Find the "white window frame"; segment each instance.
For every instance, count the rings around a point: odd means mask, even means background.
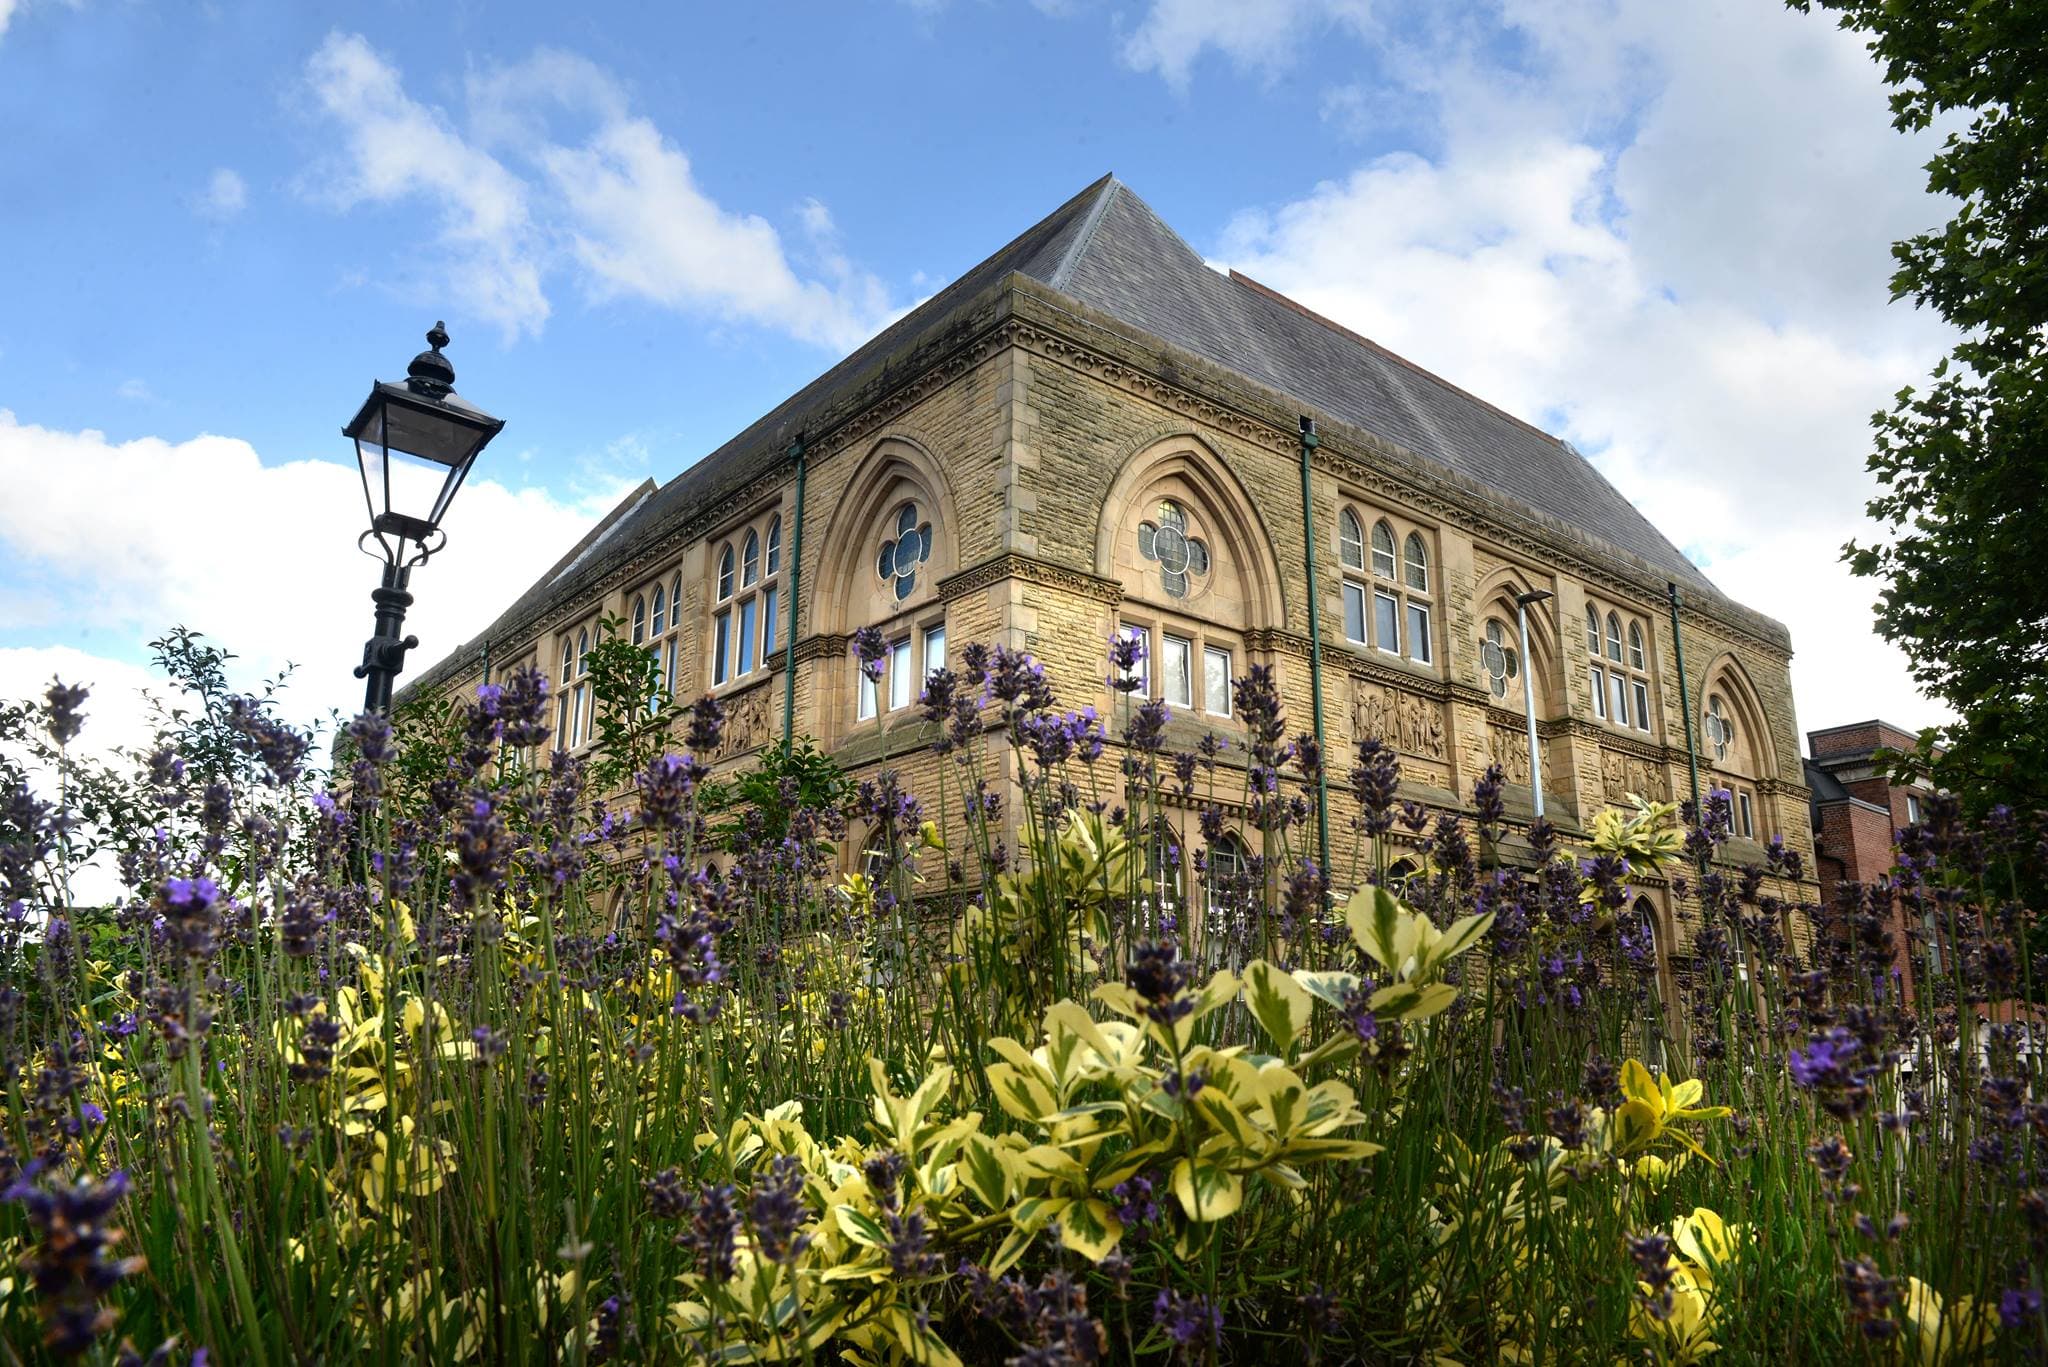
[[[1192,710],[1194,706],[1196,644],[1192,639],[1175,633],[1161,631],[1161,698],[1171,706]],[[1184,692],[1177,696],[1176,687],[1183,682],[1186,686]],[[1175,670],[1177,660],[1180,672],[1177,678]]]
[[[1405,628],[1409,638],[1407,644],[1409,658],[1421,664],[1433,664],[1433,648],[1429,603],[1412,599],[1407,600],[1405,608],[1407,618]]]
[[[1401,654],[1399,635],[1402,615],[1401,599],[1397,592],[1375,586],[1373,593],[1373,618],[1372,627],[1376,648],[1384,653],[1397,656]],[[1385,630],[1389,619],[1392,625],[1392,631]]]
[[[1607,716],[1606,689],[1606,672],[1600,664],[1596,663],[1589,666],[1594,717],[1605,720]]]
[[[889,707],[892,712],[908,707],[914,699],[912,688],[912,637],[905,634],[889,644],[885,673],[889,689]]]
[[[925,628],[923,635],[923,669],[922,678],[928,680],[932,674],[945,667],[946,659],[946,628],[944,622]]]
[[[1227,647],[1206,644],[1203,649],[1203,678],[1204,710],[1213,715],[1227,718],[1232,715],[1232,692],[1235,680],[1232,653]],[[1210,685],[1208,669],[1210,663],[1220,659],[1223,670],[1223,681],[1219,707],[1217,697]]]

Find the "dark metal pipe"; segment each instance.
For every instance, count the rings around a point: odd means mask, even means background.
[[[795,507],[791,540],[791,561],[788,585],[788,620],[785,644],[785,676],[783,748],[786,754],[793,747],[793,734],[796,678],[796,655],[807,467],[807,451],[803,436],[800,432],[787,450],[797,462]]]
[[[1330,873],[1327,771],[1331,760],[1325,740],[1323,688],[1322,681],[1323,658],[1320,636],[1320,603],[1316,570],[1316,551],[1317,539],[1311,496],[1311,454],[1319,443],[1313,418],[1304,414],[1300,418],[1300,470],[1304,536],[1304,556],[1308,602],[1308,619],[1311,642],[1311,670],[1314,735],[1322,757],[1318,772],[1318,855],[1321,874],[1327,881]]]
[[[363,662],[354,672],[355,677],[367,679],[364,708],[366,712],[385,714],[390,710],[395,678],[403,670],[406,653],[420,644],[414,635],[400,636],[407,610],[415,600],[408,590],[409,568],[388,563],[384,566],[381,585],[371,593],[375,607],[374,635],[365,644]]]

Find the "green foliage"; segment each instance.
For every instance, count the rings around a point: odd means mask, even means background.
[[[17,786],[0,812],[0,893],[32,899],[32,915],[1,915],[0,1336],[8,1360],[58,1360],[80,1324],[96,1361],[117,1361],[117,1344],[238,1361],[973,1363],[992,1362],[1762,1362],[1876,1359],[1946,1363],[2037,1360],[2048,1334],[2024,1294],[2040,1288],[2041,1060],[2008,1031],[1958,1038],[2000,974],[2029,974],[2012,947],[2039,918],[1987,900],[1981,841],[1956,829],[1898,892],[1915,909],[1934,906],[1954,992],[1910,1014],[1883,996],[1890,955],[1863,923],[1785,904],[1798,882],[1723,866],[1692,906],[1685,1030],[1650,1039],[1639,1023],[1658,1003],[1627,939],[1631,878],[1667,879],[1684,856],[1668,804],[1605,813],[1540,871],[1482,867],[1454,819],[1429,829],[1400,896],[1379,884],[1386,850],[1302,895],[1313,787],[1270,774],[1285,803],[1201,795],[1255,815],[1267,876],[1238,883],[1176,876],[1161,779],[1086,748],[1055,755],[1036,716],[1000,751],[948,750],[937,815],[882,774],[856,790],[815,750],[768,754],[719,801],[775,800],[729,827],[713,862],[693,764],[650,765],[624,799],[586,788],[576,760],[534,770],[461,736],[461,710],[421,713],[384,769],[356,768],[348,813],[291,787],[236,789],[232,806],[138,867],[136,906],[94,911],[64,896],[62,827]],[[844,814],[789,793],[845,800],[881,839],[872,877],[831,867]],[[1004,851],[986,766],[1026,793]],[[150,829],[187,798],[144,782],[125,798]],[[40,724],[27,706],[0,710],[0,736]],[[407,809],[396,793],[431,779],[442,800]],[[59,1189],[97,1210],[49,1221]],[[1816,1052],[1788,1071],[1785,1050],[1804,1035]],[[1731,923],[1759,953],[1730,952]]]
[[[1876,447],[1868,465],[1884,487],[1868,508],[1890,536],[1845,551],[1853,573],[1882,582],[1876,622],[1883,636],[1907,648],[1918,683],[1958,711],[1960,721],[1945,730],[1935,776],[1981,812],[1997,802],[2028,812],[2048,802],[2048,579],[2036,570],[2048,557],[2048,523],[2040,515],[2043,480],[2048,476],[2048,169],[2048,5],[2038,0],[1918,0],[1810,0],[1865,35],[1892,88],[1893,123],[1901,131],[1950,128],[1928,169],[1928,189],[1957,203],[1949,223],[1896,244],[1892,295],[1933,309],[1965,334],[1925,385],[1901,390],[1891,411],[1875,415]],[[1932,745],[1922,745],[1919,763],[1932,762]]]
[[[700,793],[700,807],[712,823],[714,840],[727,847],[740,832],[743,819],[754,819],[763,838],[778,844],[788,832],[792,814],[800,810],[838,811],[851,796],[852,784],[838,764],[807,738],[798,738],[787,751],[779,746],[766,747],[757,754],[751,766],[728,778],[706,781]]]
[[[662,751],[672,700],[661,687],[659,666],[653,651],[626,641],[621,634],[625,621],[608,613],[597,623],[596,638],[585,659],[593,702],[592,731],[594,738],[591,778],[601,793],[619,788]]]

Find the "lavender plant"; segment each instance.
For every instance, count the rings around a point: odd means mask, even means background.
[[[1269,670],[1238,681],[1235,730],[1176,753],[1167,709],[1120,690],[1109,715],[1068,707],[1029,655],[975,645],[925,683],[925,790],[888,771],[850,785],[813,749],[713,782],[724,717],[715,701],[650,713],[632,661],[614,671],[622,720],[588,758],[549,754],[549,682],[524,670],[445,710],[351,722],[330,784],[269,696],[227,691],[217,658],[187,634],[169,639],[202,686],[128,779],[75,753],[92,699],[64,684],[0,714],[0,1341],[20,1360],[950,1362],[1581,1361],[2034,1361],[2048,1350],[2041,1281],[2048,1230],[2034,915],[2012,874],[2048,857],[2040,822],[2001,812],[1979,829],[1938,801],[1884,883],[1805,906],[1797,856],[1778,845],[1753,869],[1729,862],[1724,796],[1685,827],[1664,803],[1601,811],[1582,830],[1512,823],[1491,769],[1462,810],[1424,809],[1379,740],[1339,759],[1291,728]],[[1311,856],[1322,772],[1350,793],[1348,850],[1326,870]],[[1684,934],[1661,954],[1635,893],[1652,880],[1673,890]],[[117,862],[126,891],[104,906],[75,895],[85,860]],[[1141,663],[1118,641],[1106,664],[1115,683]],[[1902,951],[1924,968],[1911,998],[1893,965]]]

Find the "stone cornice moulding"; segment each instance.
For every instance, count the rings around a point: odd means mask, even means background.
[[[1061,590],[1111,606],[1120,605],[1125,594],[1120,583],[1039,558],[1008,551],[990,558],[939,581],[936,590],[939,601],[947,604],[1005,581],[1013,579]]]

